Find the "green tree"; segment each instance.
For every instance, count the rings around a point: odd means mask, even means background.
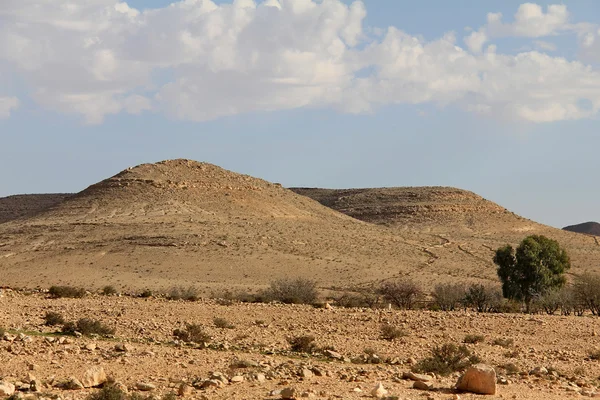
[[[533,235],[525,238],[515,251],[509,244],[497,250],[493,260],[498,267],[497,273],[502,282],[502,288],[504,297],[525,302],[528,311],[533,297],[541,296],[551,290],[563,287],[566,282],[564,274],[570,267],[570,260],[565,250],[561,248],[558,242],[540,235]]]

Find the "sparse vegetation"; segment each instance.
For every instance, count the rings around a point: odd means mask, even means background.
[[[205,332],[204,326],[197,324],[187,324],[185,329],[175,329],[173,334],[176,338],[185,342],[198,343],[207,343],[211,341],[211,338],[209,334]]]
[[[83,298],[86,294],[86,290],[82,288],[78,288],[69,286],[51,286],[48,293],[53,298]]]
[[[435,373],[444,376],[446,376],[456,371],[461,371],[473,364],[480,362],[480,359],[472,354],[466,346],[457,346],[454,344],[446,344],[432,348],[430,356],[419,361],[413,369],[415,372],[426,373]]]
[[[380,329],[381,333],[381,338],[390,341],[397,339],[401,337],[407,336],[406,332],[400,328],[397,327],[389,324],[383,324]]]
[[[161,397],[151,396],[144,396],[138,393],[127,393],[118,387],[112,384],[105,385],[99,390],[89,395],[85,400],[159,400],[175,400],[177,397],[175,393],[171,392],[166,394]]]
[[[142,298],[148,298],[153,296],[153,292],[149,289],[145,289],[141,292],[140,292],[138,296]]]
[[[218,317],[215,317],[213,320],[214,325],[218,328],[232,329],[236,328],[234,327],[236,326],[226,319]]]
[[[0,337],[3,337],[5,335],[6,331],[3,327],[0,327]]]
[[[190,286],[186,288],[179,286],[170,288],[166,296],[167,299],[172,300],[198,301],[199,297],[199,293],[198,289],[193,286]]]
[[[59,313],[50,311],[45,313],[44,320],[44,324],[47,326],[53,326],[62,325],[66,322],[65,321],[64,317]]]
[[[424,294],[417,284],[409,280],[407,281],[393,281],[383,282],[378,289],[378,293],[382,295],[385,300],[396,307],[401,309],[405,309],[409,310],[414,308],[416,301]]]
[[[498,365],[498,367],[496,368],[503,370],[506,375],[515,375],[520,373],[520,370],[518,366],[517,366],[513,363],[505,363],[507,364]]]
[[[76,332],[80,333],[87,336],[94,335],[99,335],[103,336],[115,334],[115,329],[109,327],[105,325],[100,321],[87,318],[82,318],[76,322],[67,322],[63,324],[62,331],[64,333],[74,334]]]
[[[279,301],[288,304],[313,304],[317,299],[319,294],[316,286],[316,282],[304,278],[286,279],[288,278],[274,281],[271,282],[270,287],[263,292],[264,298],[269,301]]]
[[[463,340],[463,343],[470,344],[476,344],[484,341],[485,339],[486,338],[482,335],[479,335],[469,334],[465,336]]]
[[[115,287],[111,285],[108,285],[103,287],[101,293],[106,296],[119,294]]]
[[[501,294],[492,288],[485,286],[482,284],[472,284],[467,289],[465,297],[465,304],[479,312],[491,312],[497,307],[501,299]]]
[[[513,346],[514,344],[514,339],[510,338],[497,338],[493,340],[491,344],[495,346],[499,346],[504,348],[508,348]]]
[[[442,284],[435,286],[433,293],[434,303],[437,308],[442,311],[453,311],[464,305],[467,290],[464,284],[456,284],[448,283],[446,284]]]
[[[291,350],[296,352],[303,353],[312,353],[318,349],[315,343],[315,337],[310,335],[291,337],[285,338],[290,345]]]
[[[600,349],[596,348],[597,349],[593,349],[588,352],[588,358],[591,360],[597,361],[600,360]]]

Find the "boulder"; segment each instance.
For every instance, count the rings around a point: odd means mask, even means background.
[[[457,390],[479,394],[488,394],[492,395],[496,393],[496,372],[491,366],[484,364],[477,364],[470,367],[458,380],[456,386]]]
[[[97,387],[107,382],[107,376],[102,366],[93,366],[86,371],[83,376],[81,382],[85,388]]]
[[[3,396],[11,396],[13,395],[15,391],[15,387],[13,384],[6,382],[0,381],[0,395]]]
[[[382,383],[377,383],[377,384],[371,391],[371,396],[375,397],[376,398],[381,398],[385,397],[388,393],[388,392],[384,387]]]

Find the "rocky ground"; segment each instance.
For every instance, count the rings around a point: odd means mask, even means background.
[[[465,345],[485,363],[496,369],[497,393],[484,398],[521,399],[558,399],[594,396],[600,392],[600,362],[590,356],[600,341],[597,335],[600,325],[597,317],[558,316],[511,314],[479,314],[472,312],[439,312],[328,308],[269,304],[235,304],[214,300],[188,302],[149,298],[89,295],[81,299],[49,299],[46,294],[16,292],[5,289],[0,300],[0,326],[6,330],[0,345],[0,389],[16,388],[15,396],[23,398],[82,399],[99,390],[91,387],[108,378],[129,392],[160,397],[173,392],[190,399],[279,399],[283,398],[354,399],[373,398],[373,390],[379,385],[379,394],[390,399],[476,399],[484,396],[453,390],[460,373],[447,376],[407,376],[414,364],[429,355],[432,348],[447,343],[461,344],[468,334],[478,338]],[[66,336],[56,333],[61,328],[44,326],[46,312],[59,312],[68,322],[84,318],[98,319],[116,331],[107,337]],[[205,344],[184,343],[173,336],[174,329],[185,329],[186,324],[201,324],[210,338]],[[312,335],[319,350],[311,354],[291,351],[287,338]],[[394,340],[382,339],[381,326],[388,324],[404,332]],[[215,327],[215,318],[226,320],[230,327]]]

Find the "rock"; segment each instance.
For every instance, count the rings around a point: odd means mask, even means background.
[[[492,395],[496,393],[496,372],[492,367],[485,364],[477,364],[470,367],[457,381],[456,388],[458,390],[480,394],[490,394]]]
[[[156,387],[154,384],[145,382],[137,382],[135,386],[138,390],[143,391],[151,391],[157,388]]]
[[[266,381],[266,377],[265,375],[261,373],[257,373],[255,376],[256,381],[260,382],[261,383]]]
[[[114,350],[120,352],[127,352],[131,351],[131,347],[128,345],[124,343],[119,343],[115,345]]]
[[[0,381],[0,395],[5,396],[11,396],[13,395],[15,391],[15,387],[13,384],[6,382]]]
[[[89,343],[84,346],[84,348],[87,350],[92,351],[96,350],[97,346],[95,343]]]
[[[312,378],[314,374],[313,373],[312,371],[306,368],[303,368],[301,371],[300,375],[304,380]]]
[[[201,389],[205,389],[213,387],[219,387],[223,386],[223,382],[219,380],[212,379],[208,379],[208,380],[203,381],[201,385],[200,386]]]
[[[432,380],[433,379],[431,376],[423,374],[419,374],[411,372],[405,372],[402,374],[402,378],[405,379],[416,381],[427,382]]]
[[[343,360],[344,358],[341,354],[331,350],[325,350],[324,353],[324,355],[330,358],[339,360]]]
[[[234,376],[230,379],[231,384],[232,383],[240,383],[244,381],[244,376],[238,375]]]
[[[419,381],[415,381],[413,385],[413,388],[421,390],[433,390],[434,386],[433,387],[433,383],[429,382]]]
[[[539,377],[544,376],[548,374],[548,370],[544,367],[537,367],[530,371],[530,375],[534,375]]]
[[[107,382],[107,376],[102,366],[95,366],[88,369],[84,374],[81,382],[85,388],[97,387]]]
[[[191,395],[193,391],[193,388],[189,385],[185,383],[181,383],[181,384],[178,389],[178,395],[183,397]]]
[[[69,377],[67,380],[59,384],[58,386],[66,390],[77,390],[84,389],[83,385],[77,378],[73,377]]]
[[[229,383],[229,379],[223,373],[219,372],[213,372],[210,377],[209,380],[215,380],[219,381],[224,384],[228,384]]]
[[[372,396],[376,398],[381,398],[385,397],[388,393],[388,392],[384,387],[382,383],[377,383],[375,387],[372,389],[370,393],[371,395]]]
[[[287,400],[295,399],[295,394],[296,390],[295,389],[291,387],[287,387],[287,388],[282,389],[280,393],[282,399],[289,399]]]

